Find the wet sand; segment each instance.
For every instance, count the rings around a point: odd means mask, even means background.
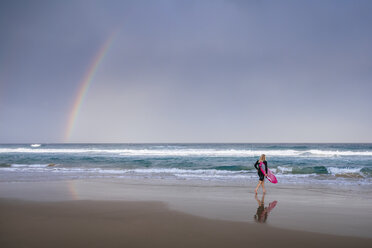
[[[334,188],[326,186],[302,185],[267,185],[268,192],[264,197],[260,192],[256,198],[253,192],[254,185],[232,185],[213,182],[172,181],[137,179],[106,179],[96,180],[82,180],[43,182],[26,182],[0,183],[0,247],[80,247],[84,246],[99,247],[152,247],[156,246],[175,247],[268,247],[274,245],[293,247],[303,246],[308,247],[363,247],[368,246],[372,240],[372,217],[370,188]]]
[[[92,201],[82,200],[58,202],[38,202],[3,199],[0,202],[0,247],[7,247],[248,247],[267,247],[275,245],[281,247],[367,247],[372,240],[367,238],[347,237],[281,229],[268,226],[243,222],[237,222],[214,220],[195,216],[167,209],[165,204],[158,202]]]

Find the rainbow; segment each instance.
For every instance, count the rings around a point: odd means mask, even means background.
[[[85,96],[97,70],[103,59],[107,53],[115,37],[117,32],[116,31],[111,34],[105,42],[100,48],[89,67],[84,76],[81,82],[75,98],[74,103],[69,115],[67,126],[65,133],[65,142],[69,141],[78,115],[83,101]]]
[[[70,194],[72,200],[78,200],[79,198],[78,192],[76,191],[75,182],[73,181],[68,181],[67,184],[68,190]]]

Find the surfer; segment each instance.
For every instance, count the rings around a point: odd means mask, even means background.
[[[254,166],[257,170],[258,171],[259,181],[256,188],[255,187],[255,192],[257,195],[257,192],[260,186],[262,186],[263,192],[263,193],[267,193],[266,192],[264,185],[264,179],[267,175],[268,171],[268,167],[265,154],[262,154],[259,159],[259,161],[258,159],[254,165]],[[264,168],[265,173],[262,172],[260,167],[264,164],[265,166],[265,170]]]

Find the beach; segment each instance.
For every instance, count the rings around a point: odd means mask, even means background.
[[[372,176],[371,172],[372,144],[246,144],[0,144],[0,247],[81,247],[85,246],[100,247],[247,247],[270,247],[274,245],[282,247],[366,247],[372,240]],[[261,153],[267,154],[269,168],[276,176],[279,182],[275,184],[265,181],[267,193],[263,194],[261,188],[256,196],[254,191],[259,178],[253,164]]]
[[[82,179],[76,180],[45,182],[0,182],[0,208],[1,218],[0,243],[1,247],[80,247],[84,246],[99,247],[151,247],[155,246],[172,247],[248,247],[268,247],[273,245],[296,247],[300,244],[305,247],[366,247],[372,240],[371,230],[372,224],[371,195],[367,187],[364,192],[357,193],[352,188],[344,189],[319,186],[267,185],[268,192],[263,196],[261,192],[255,197],[252,185],[239,186],[235,185],[224,185],[215,182],[158,180],[154,179]],[[259,217],[259,200],[267,210],[275,202],[275,206],[266,213],[264,218]]]

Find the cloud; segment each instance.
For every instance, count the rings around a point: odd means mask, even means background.
[[[61,142],[70,109],[80,83],[95,54],[112,31],[118,29],[119,34],[98,70],[84,101],[71,141],[78,142],[262,142],[372,141],[368,128],[372,121],[369,112],[371,104],[371,49],[372,33],[369,29],[371,2],[325,1],[155,1],[81,1],[61,2],[39,1],[29,5],[3,1],[0,12],[1,50],[4,56],[0,58],[1,71],[0,90],[5,90],[0,101],[0,139],[9,142],[33,141],[39,139],[54,142]],[[21,122],[23,116],[28,125]]]

